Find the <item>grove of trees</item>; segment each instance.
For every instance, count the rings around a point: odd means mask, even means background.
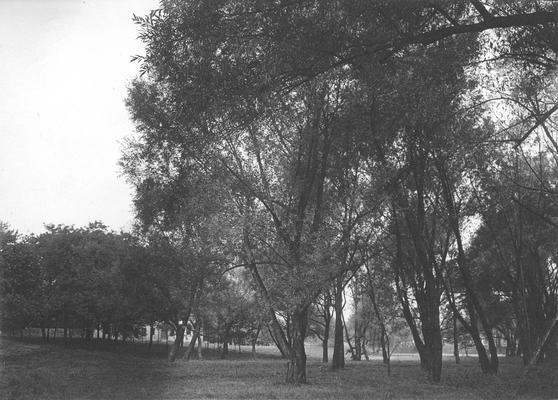
[[[309,335],[323,340],[323,360],[336,368],[344,368],[346,347],[355,361],[368,357],[369,347],[379,347],[387,366],[394,347],[411,337],[428,380],[441,379],[443,342],[458,344],[466,340],[475,349],[483,373],[497,374],[500,338],[507,342],[506,355],[522,357],[526,366],[558,357],[558,138],[556,88],[558,3],[550,1],[359,0],[315,1],[162,0],[158,10],[135,18],[146,53],[135,57],[141,74],[130,86],[126,103],[136,127],[123,150],[121,168],[135,190],[136,234],[113,234],[97,223],[82,229],[50,226],[44,235],[19,238],[5,226],[2,232],[2,325],[10,326],[79,324],[92,330],[102,324],[122,332],[129,323],[164,321],[182,333],[188,320],[198,332],[202,326],[226,344],[239,331],[254,342],[261,330],[267,330],[289,364],[286,380],[293,383],[307,382],[305,341]],[[328,354],[328,341],[334,341],[333,355]]]

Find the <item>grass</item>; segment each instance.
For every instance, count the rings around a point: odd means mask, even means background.
[[[549,365],[538,367],[524,378],[521,363],[515,359],[501,359],[501,372],[496,376],[485,376],[480,372],[475,359],[464,359],[461,365],[456,365],[449,359],[445,361],[441,384],[428,384],[416,360],[393,361],[392,376],[388,378],[384,367],[380,361],[349,362],[344,371],[332,371],[326,368],[312,355],[320,353],[311,348],[308,369],[309,385],[293,386],[284,383],[286,361],[278,358],[273,348],[261,348],[258,360],[254,361],[248,351],[232,352],[230,360],[219,360],[216,351],[207,348],[208,360],[187,362],[182,360],[169,364],[164,357],[164,346],[148,351],[145,345],[100,345],[86,346],[76,343],[65,346],[58,344],[42,344],[38,342],[0,339],[0,399],[209,399],[488,399],[547,399],[558,398],[558,367]]]

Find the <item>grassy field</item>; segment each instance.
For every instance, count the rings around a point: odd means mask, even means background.
[[[148,352],[146,345],[94,345],[90,347],[79,344],[65,345],[0,339],[0,399],[7,399],[209,399],[461,399],[511,399],[558,398],[558,367],[549,365],[535,368],[527,377],[523,377],[521,364],[518,360],[502,359],[499,376],[485,376],[480,373],[475,358],[466,359],[457,367],[449,358],[445,363],[441,384],[429,384],[421,372],[417,361],[394,361],[391,375],[388,379],[385,367],[378,361],[348,362],[346,370],[333,372],[323,367],[318,358],[309,358],[308,385],[292,386],[283,383],[286,362],[276,356],[273,348],[261,348],[258,360],[254,361],[248,351],[231,353],[231,360],[219,360],[214,350],[208,349],[209,360],[180,361],[170,364],[164,359],[164,346]],[[311,348],[310,354],[320,354]]]

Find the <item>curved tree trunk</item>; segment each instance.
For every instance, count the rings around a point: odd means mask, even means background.
[[[335,302],[334,306],[335,310],[334,344],[334,348],[332,362],[332,369],[342,369],[345,367],[344,348],[343,318],[343,278],[338,278],[336,283],[335,296]]]
[[[172,346],[171,347],[168,357],[168,361],[170,362],[174,362],[177,358],[179,354],[180,349],[182,346],[183,341],[184,337],[184,331],[185,327],[182,325],[177,325],[176,330],[176,335],[175,340]]]
[[[473,288],[473,284],[469,269],[467,264],[461,235],[458,210],[457,210],[453,195],[452,186],[443,160],[438,159],[436,165],[442,186],[442,190],[447,209],[449,226],[455,237],[457,245],[457,262],[463,281],[467,298],[467,304],[470,317],[470,333],[474,341],[477,350],[482,371],[486,373],[497,373],[498,365],[497,349],[494,340],[492,330],[484,313],[484,310]],[[489,346],[490,360],[488,358],[485,347],[480,338],[479,332],[474,315],[477,314],[483,329]]]

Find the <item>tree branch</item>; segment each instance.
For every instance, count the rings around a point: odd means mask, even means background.
[[[512,15],[497,17],[491,17],[490,19],[480,22],[466,25],[462,25],[443,28],[438,29],[418,35],[400,43],[399,48],[409,44],[431,44],[445,38],[460,34],[471,33],[478,33],[486,30],[512,27],[533,26],[558,22],[558,11],[537,11],[532,13]]]
[[[474,7],[479,13],[485,21],[494,18],[494,17],[486,8],[483,3],[482,3],[478,0],[471,0],[471,2]]]
[[[552,116],[552,114],[558,110],[558,103],[553,106],[553,107],[543,114],[535,118],[537,119],[536,123],[520,138],[516,140],[516,147],[520,146],[528,137],[531,133],[544,123],[546,120]]]

